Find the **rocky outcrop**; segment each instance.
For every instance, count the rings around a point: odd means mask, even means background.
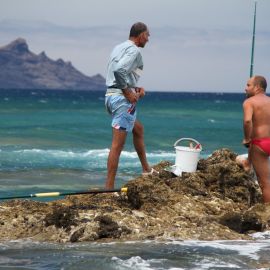
[[[251,239],[250,233],[253,232],[269,230],[270,214],[270,205],[261,203],[261,193],[253,174],[245,171],[235,160],[236,154],[227,149],[221,149],[213,153],[209,158],[199,160],[198,169],[195,173],[184,173],[181,177],[177,177],[165,170],[169,163],[164,161],[154,167],[160,172],[158,176],[139,177],[127,183],[128,193],[120,193],[68,196],[61,200],[45,203],[27,200],[13,200],[0,203],[0,240],[27,238],[42,241],[72,242],[85,241],[137,240],[154,239],[160,240],[169,239],[198,239],[203,240],[226,239]]]
[[[5,46],[0,48],[0,89],[57,89],[64,90],[62,89],[71,90],[105,90],[105,79],[99,74],[89,77],[78,71],[70,62],[66,62],[61,59],[55,61],[51,59],[43,52],[37,55],[29,50],[28,45],[24,39],[19,38]]]

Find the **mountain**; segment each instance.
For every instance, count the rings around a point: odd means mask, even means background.
[[[51,59],[43,52],[37,55],[29,50],[28,45],[25,39],[19,38],[4,47],[0,47],[0,89],[48,89],[65,90],[63,89],[72,90],[105,90],[105,79],[99,74],[90,77],[83,74],[74,67],[71,62],[66,62],[61,59],[55,61]]]

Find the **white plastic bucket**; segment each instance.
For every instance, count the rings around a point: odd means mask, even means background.
[[[178,140],[177,140],[174,145],[176,151],[175,166],[173,167],[177,167],[175,169],[177,175],[179,175],[183,172],[195,172],[197,168],[198,160],[199,162],[200,152],[202,151],[202,147],[200,143],[194,139],[190,138],[182,138]],[[178,143],[183,142],[183,141],[187,141],[194,142],[195,146],[193,147],[179,146]]]

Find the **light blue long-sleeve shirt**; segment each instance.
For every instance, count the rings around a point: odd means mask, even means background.
[[[107,90],[111,93],[118,91],[113,88],[123,89],[136,87],[143,68],[143,62],[141,53],[139,48],[135,45],[133,41],[128,40],[116,46],[111,53],[107,68],[106,84],[108,88],[111,87],[115,87]]]

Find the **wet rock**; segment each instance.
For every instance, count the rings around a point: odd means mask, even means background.
[[[71,226],[73,225],[77,225],[77,223],[75,219],[77,215],[78,215],[76,211],[68,207],[63,206],[59,205],[54,205],[52,211],[53,209],[52,213],[47,214],[44,219],[45,226],[51,226],[53,225],[57,227],[58,228],[63,228],[66,230],[70,230]]]
[[[222,225],[226,226],[232,230],[233,230],[239,233],[242,233],[242,225],[243,221],[242,219],[242,215],[241,213],[237,213],[234,212],[230,213],[226,213],[221,217],[219,221]]]
[[[82,228],[76,229],[71,235],[69,240],[71,241],[69,242],[77,242],[80,237],[84,234],[85,229],[83,226]]]
[[[119,238],[121,234],[121,232],[118,225],[115,221],[113,221],[111,217],[107,216],[97,216],[99,217],[95,218],[95,221],[99,221],[99,226],[100,226],[97,233],[98,233],[99,238]]]
[[[27,238],[42,241],[64,242],[93,241],[108,241],[112,239],[126,240],[165,239],[198,239],[203,240],[226,239],[251,239],[249,232],[269,230],[270,222],[270,206],[262,204],[261,192],[253,174],[246,172],[235,160],[237,155],[228,149],[219,149],[206,159],[201,159],[198,164],[198,170],[193,173],[184,173],[180,178],[165,170],[171,164],[165,160],[153,167],[159,171],[158,175],[139,177],[126,183],[128,193],[108,193],[104,194],[68,196],[61,200],[45,203],[27,200],[13,200],[0,203],[0,240]]]
[[[269,203],[267,204],[257,204],[252,207],[243,213],[242,230],[242,232],[257,231],[261,232],[270,229],[270,205]]]
[[[227,213],[223,215],[220,219],[220,223],[230,228],[231,229],[240,233],[244,233],[261,232],[269,229],[270,221],[270,204],[266,205],[261,204],[257,204],[243,212],[233,213]]]

